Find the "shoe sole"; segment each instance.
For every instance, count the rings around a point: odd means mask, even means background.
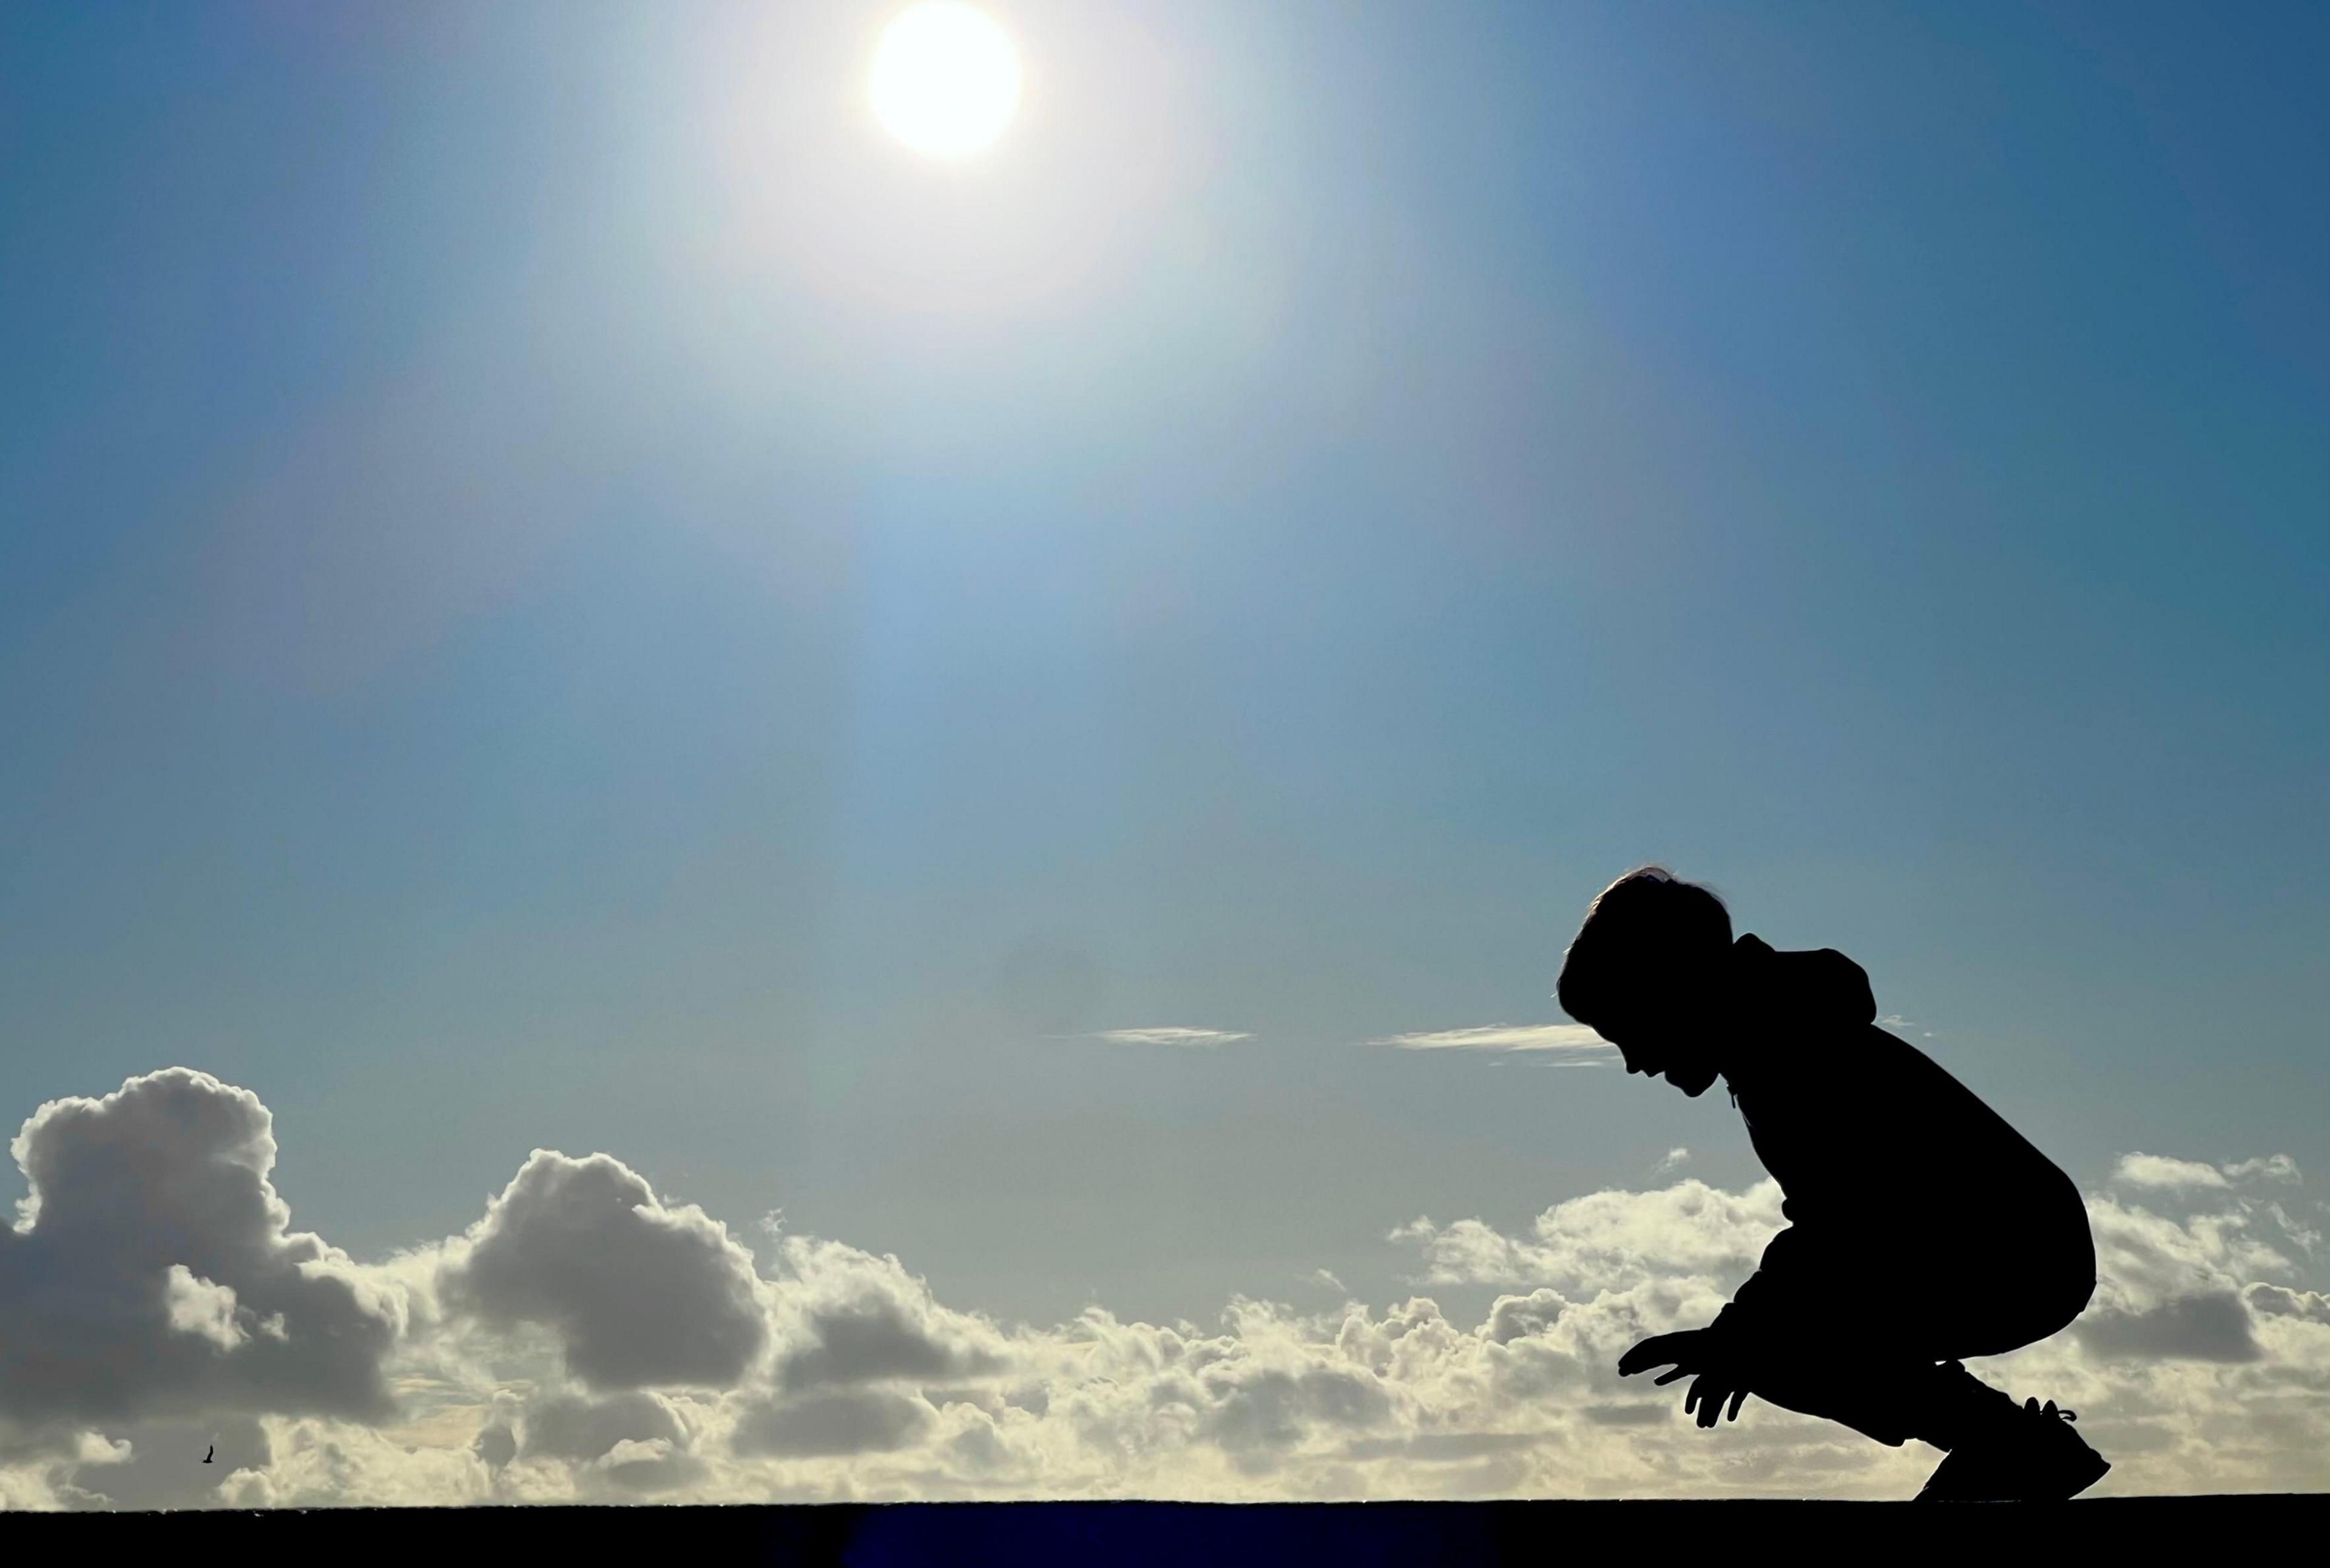
[[[2088,1462],[2063,1478],[2071,1484],[2066,1489],[2044,1498],[2025,1498],[1954,1497],[1934,1490],[1931,1482],[1913,1500],[1928,1503],[1973,1502],[1997,1502],[2068,1500],[2088,1489],[2110,1471],[2111,1464],[2089,1449]]]

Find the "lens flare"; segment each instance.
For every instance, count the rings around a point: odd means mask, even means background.
[[[955,0],[931,0],[906,8],[886,27],[876,50],[870,81],[871,103],[878,121],[912,148],[933,158],[963,159],[992,144],[1014,113],[1020,94],[1021,72],[1016,50],[1003,30],[984,13]]]

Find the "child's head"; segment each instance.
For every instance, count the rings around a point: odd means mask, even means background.
[[[1674,1085],[1695,1096],[1711,1083],[1716,1070],[1709,1057],[1713,984],[1731,950],[1732,935],[1729,911],[1713,893],[1653,865],[1627,873],[1597,896],[1567,954],[1556,993],[1564,1010],[1621,1048],[1630,1071],[1665,1072]]]

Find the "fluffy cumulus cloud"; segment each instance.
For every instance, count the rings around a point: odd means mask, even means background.
[[[1391,1240],[1418,1245],[1425,1261],[1424,1283],[1512,1285],[1544,1283],[1571,1293],[1629,1288],[1650,1280],[1680,1277],[1711,1282],[1727,1291],[1751,1273],[1764,1246],[1784,1223],[1779,1186],[1767,1178],[1738,1194],[1723,1192],[1694,1178],[1652,1193],[1607,1191],[1568,1200],[1539,1213],[1527,1236],[1507,1236],[1474,1218],[1441,1225],[1423,1217],[1391,1232]]]
[[[183,1068],[143,1077],[100,1098],[65,1098],[40,1107],[11,1145],[28,1186],[14,1226],[0,1231],[0,1420],[24,1433],[87,1430],[87,1423],[213,1412],[263,1411],[377,1420],[391,1403],[383,1367],[403,1326],[399,1297],[315,1235],[295,1232],[270,1179],[276,1154],[270,1113],[253,1094]]]
[[[1707,1321],[1782,1221],[1771,1183],[1732,1193],[1697,1181],[1568,1198],[1513,1234],[1476,1220],[1415,1221],[1393,1231],[1418,1294],[1321,1312],[1237,1298],[1210,1325],[1130,1322],[1097,1307],[1056,1326],[1008,1326],[940,1301],[905,1262],[830,1240],[783,1235],[756,1254],[713,1216],[667,1200],[617,1158],[535,1151],[465,1233],[361,1265],[291,1225],[269,1181],[275,1151],[267,1110],[248,1092],[176,1069],[39,1109],[14,1146],[27,1185],[15,1226],[0,1233],[0,1506],[55,1507],[1122,1496],[1219,1498],[1909,1493],[1936,1457],[1914,1445],[1896,1450],[1753,1402],[1738,1424],[1705,1433],[1678,1418],[1678,1392],[1615,1376],[1616,1355],[1640,1335]],[[2131,1155],[2090,1202],[2103,1275],[2094,1306],[2070,1332],[1984,1369],[1998,1383],[2076,1407],[2124,1492],[2330,1486],[2330,1301],[2303,1175],[2285,1156],[2214,1164]],[[1476,1321],[1449,1316],[1431,1293],[1453,1287],[1490,1303]]]
[[[445,1304],[500,1326],[538,1326],[556,1333],[568,1371],[587,1385],[600,1390],[679,1384],[721,1388],[734,1385],[762,1354],[766,1342],[764,1291],[749,1252],[697,1207],[665,1207],[642,1177],[604,1154],[580,1160],[537,1148],[478,1224],[449,1251],[437,1283]]]

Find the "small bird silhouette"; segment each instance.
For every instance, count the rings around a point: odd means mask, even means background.
[[[202,1462],[205,1464],[213,1463],[215,1443],[210,1445]]]

